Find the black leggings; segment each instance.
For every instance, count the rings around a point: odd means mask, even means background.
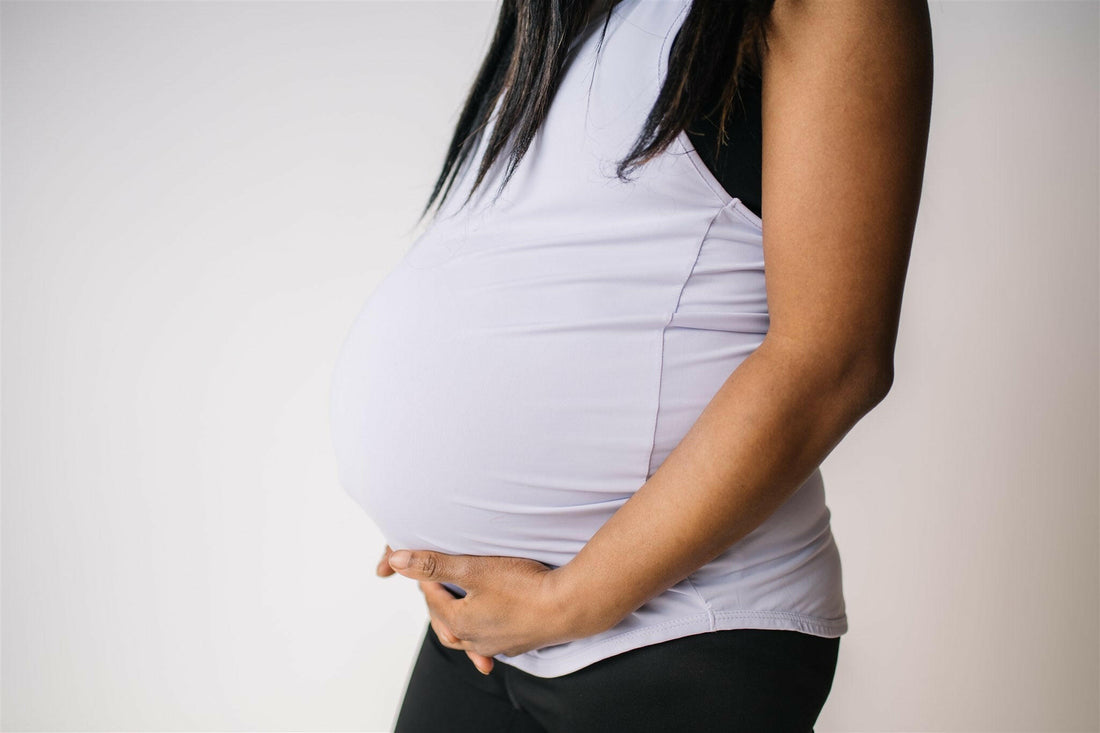
[[[395,733],[483,732],[490,733],[616,733],[620,731],[718,731],[764,733],[810,733],[832,686],[840,640],[785,630],[743,629],[708,632],[641,647],[599,661],[575,672],[554,678],[540,678],[496,659],[490,676],[481,675],[463,651],[443,647],[429,624],[396,723]]]

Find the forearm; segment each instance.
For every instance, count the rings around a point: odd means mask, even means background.
[[[858,420],[885,395],[884,375],[865,365],[823,367],[821,361],[794,347],[765,342],[731,374],[690,430],[650,479],[605,523],[571,562],[555,571],[555,592],[571,606],[563,611],[576,627],[592,634],[609,628],[654,596],[682,580],[756,528],[796,490]]]

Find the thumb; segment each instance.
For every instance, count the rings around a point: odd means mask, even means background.
[[[451,581],[465,588],[473,573],[473,567],[470,556],[460,555],[451,555],[423,550],[414,551],[406,550],[398,550],[391,553],[388,560],[390,567],[404,576],[419,580],[426,580],[440,582]]]

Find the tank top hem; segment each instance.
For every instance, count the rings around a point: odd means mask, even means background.
[[[572,652],[550,659],[518,655],[514,658],[496,654],[495,659],[534,676],[545,678],[559,677],[576,671],[607,658],[639,648],[693,635],[717,631],[743,629],[789,630],[827,638],[840,637],[848,631],[847,615],[830,619],[791,612],[741,610],[737,611],[709,611],[640,628],[602,639],[594,643],[578,647]]]

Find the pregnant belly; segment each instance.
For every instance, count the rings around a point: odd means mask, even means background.
[[[455,553],[522,556],[555,566],[567,563],[610,516],[645,482],[652,450],[660,373],[661,329],[668,316],[658,309],[628,308],[616,312],[587,308],[582,301],[563,306],[560,283],[554,291],[555,307],[530,303],[538,291],[455,287],[442,270],[418,270],[400,266],[383,281],[359,315],[345,341],[332,380],[331,429],[342,484],[378,526],[391,546]]]

